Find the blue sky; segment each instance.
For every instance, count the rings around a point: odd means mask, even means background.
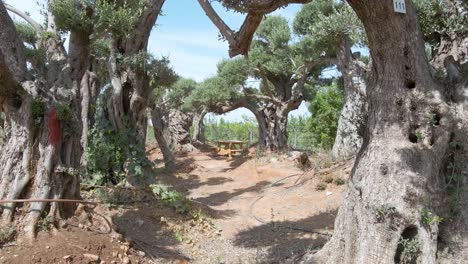
[[[218,30],[204,13],[196,0],[166,0],[163,9],[163,15],[158,18],[157,23],[151,34],[149,42],[149,49],[153,54],[168,56],[175,71],[182,76],[192,78],[198,81],[202,81],[206,78],[212,76],[216,73],[216,64],[224,58],[228,58],[228,46],[226,42],[218,39]],[[32,17],[39,21],[44,21],[39,12],[40,7],[36,4],[37,0],[6,0],[6,2],[19,9],[30,13]],[[239,28],[245,17],[241,14],[227,11],[217,3],[213,3],[214,7],[229,26],[235,30]],[[291,5],[276,11],[275,14],[283,15],[290,21],[292,21],[296,12],[300,9],[301,5]],[[240,109],[224,115],[224,118],[230,120],[240,120],[242,115],[253,117],[252,113],[245,109]],[[304,114],[309,114],[306,105],[303,103],[300,108],[292,113],[293,115]]]

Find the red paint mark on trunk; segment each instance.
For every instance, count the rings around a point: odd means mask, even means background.
[[[49,138],[49,142],[56,148],[57,146],[60,141],[61,135],[60,126],[60,122],[57,117],[57,112],[56,108],[53,108],[49,111],[48,116],[48,120]]]

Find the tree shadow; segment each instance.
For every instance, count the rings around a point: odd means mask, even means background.
[[[283,263],[293,260],[298,257],[313,249],[321,248],[327,242],[331,235],[329,227],[333,225],[338,210],[327,211],[319,214],[296,221],[275,221],[265,222],[262,225],[244,230],[237,234],[234,241],[234,245],[247,248],[257,248],[258,250],[255,263],[266,263],[270,264],[277,263]]]
[[[266,181],[261,181],[259,182],[258,182],[254,185],[249,187],[240,189],[236,189],[232,192],[223,191],[218,193],[210,194],[209,196],[197,198],[195,200],[203,204],[211,206],[218,206],[223,204],[235,197],[243,194],[249,192],[260,192],[262,189],[270,184],[270,182]]]
[[[151,258],[161,258],[174,260],[189,259],[188,257],[174,248],[179,242],[175,239],[172,231],[163,228],[163,225],[158,217],[160,213],[169,218],[171,214],[166,212],[168,210],[161,210],[157,208],[138,206],[137,208],[127,211],[122,214],[112,217],[112,220],[115,226],[115,230],[124,236],[136,248],[146,253]]]

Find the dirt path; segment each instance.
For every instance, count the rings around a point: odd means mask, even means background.
[[[185,191],[195,202],[205,205],[214,210],[214,222],[217,227],[222,230],[221,236],[228,241],[228,248],[224,250],[219,249],[215,252],[228,254],[220,257],[227,263],[281,263],[291,256],[299,254],[307,249],[319,246],[325,242],[332,230],[336,211],[341,201],[341,194],[344,187],[331,184],[323,191],[315,191],[315,186],[319,180],[313,178],[311,172],[305,173],[294,166],[294,162],[286,158],[275,157],[262,161],[253,159],[249,160],[238,158],[230,160],[224,157],[213,157],[202,152],[184,157],[183,161],[189,164],[195,164],[195,169],[190,172],[173,175],[167,175],[161,180],[181,191]],[[334,171],[332,177],[346,178],[350,167],[345,166]],[[241,259],[234,259],[226,252],[239,250],[248,251],[248,255]],[[222,263],[196,259],[193,263]],[[295,183],[303,181],[308,178],[312,179],[302,184]],[[255,254],[255,262],[251,259]]]
[[[95,217],[105,216],[113,224],[113,228],[123,236],[94,231],[101,225],[94,219],[70,219],[67,227],[56,234],[41,232],[34,243],[0,248],[0,263],[175,263],[179,264],[194,263],[204,264],[217,263],[284,263],[308,250],[323,245],[332,231],[335,216],[345,185],[325,184],[326,190],[316,191],[317,185],[337,178],[346,179],[351,167],[352,162],[336,165],[332,168],[315,173],[310,171],[306,173],[298,169],[290,158],[280,156],[257,159],[236,158],[229,160],[225,157],[201,152],[178,158],[177,171],[171,173],[161,169],[156,174],[157,181],[184,193],[192,199],[195,213],[200,208],[202,213],[198,215],[180,215],[160,201],[120,205],[111,207],[99,206],[92,210]],[[123,201],[147,199],[146,193],[129,193],[116,197]],[[91,226],[78,225],[83,220],[90,222]],[[99,257],[99,261],[93,261],[87,253]]]

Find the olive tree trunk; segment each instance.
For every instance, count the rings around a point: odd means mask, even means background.
[[[289,112],[292,110],[287,104],[278,104],[268,103],[265,107],[258,109],[250,109],[254,114],[256,118],[258,123],[259,135],[259,146],[267,150],[274,151],[282,151],[288,149],[288,133],[287,129],[288,117]]]
[[[160,149],[163,155],[164,162],[166,167],[172,167],[175,162],[174,156],[171,149],[164,136],[164,132],[166,129],[166,125],[163,119],[164,113],[162,109],[156,106],[152,110],[151,115],[154,135]]]
[[[8,199],[29,198],[34,199],[61,198],[80,199],[80,183],[77,170],[81,156],[79,115],[73,113],[79,113],[79,87],[83,71],[87,67],[82,65],[87,60],[86,45],[76,34],[71,34],[69,54],[64,49],[61,40],[53,35],[43,39],[39,45],[45,49],[47,64],[46,74],[43,81],[36,81],[27,71],[26,61],[23,53],[24,47],[4,6],[0,2],[0,82],[0,88],[2,99],[2,110],[5,115],[6,139],[0,153],[0,199]],[[22,211],[15,211],[16,203],[2,204],[2,223],[17,225],[20,237],[30,239],[35,236],[36,224],[46,206],[50,204],[48,215],[57,219],[68,215],[73,211],[75,204],[33,202],[22,204]]]
[[[162,121],[165,125],[164,126],[163,135],[168,144],[170,148],[173,152],[191,152],[197,149],[192,145],[191,141],[190,132],[190,127],[192,126],[193,114],[189,113],[176,109],[171,109],[168,115],[163,116]]]
[[[193,118],[193,122],[192,126],[193,130],[192,141],[195,145],[195,143],[201,144],[200,143],[206,143],[205,132],[204,117],[206,116],[207,112],[204,106],[203,108],[199,110],[194,113]]]
[[[406,1],[406,14],[394,13],[392,1],[361,0],[355,1],[348,1],[364,24],[367,33],[373,64],[373,78],[368,85],[369,114],[363,146],[357,157],[343,204],[339,210],[335,223],[335,231],[330,241],[317,254],[304,257],[304,263],[436,263],[439,230],[438,221],[429,221],[421,217],[423,211],[436,215],[446,206],[442,203],[443,191],[443,179],[439,173],[444,170],[450,137],[451,120],[448,107],[438,85],[432,79],[425,53],[424,44],[419,30],[415,11],[411,1]],[[413,245],[414,252],[410,252],[408,245]]]
[[[338,68],[341,72],[344,84],[344,104],[339,118],[336,136],[332,151],[332,156],[336,159],[340,160],[355,156],[361,147],[365,130],[367,115],[366,93],[367,79],[366,67],[363,62],[359,61],[358,58],[354,58],[351,49],[351,44],[348,36],[344,36],[342,41],[337,50]]]

